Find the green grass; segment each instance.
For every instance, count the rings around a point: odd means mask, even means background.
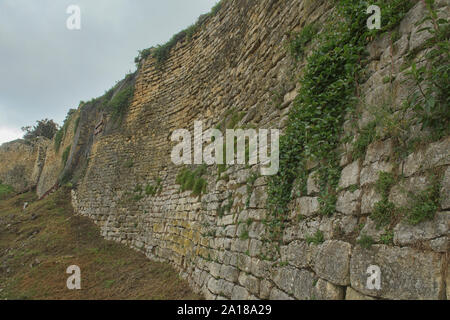
[[[375,139],[376,137],[376,122],[370,122],[365,128],[361,129],[359,135],[357,139],[353,144],[353,151],[352,156],[354,161],[363,157],[364,157],[368,147]]]
[[[74,130],[74,134],[75,134],[78,128],[80,120],[80,117],[77,117],[76,121],[75,119]]]
[[[180,185],[181,192],[192,191],[193,196],[198,196],[206,192],[207,185],[207,181],[202,177],[206,172],[206,165],[200,165],[196,169],[192,171],[187,168],[183,168],[179,173],[176,178],[176,183]]]
[[[357,241],[358,244],[362,247],[366,249],[372,248],[371,247],[375,242],[372,237],[365,235],[361,235],[360,240]]]
[[[55,135],[54,142],[54,146],[56,153],[58,153],[60,148],[61,143],[64,136],[64,130],[60,129]]]
[[[394,203],[389,201],[389,194],[392,188],[396,181],[396,177],[392,173],[384,172],[380,172],[379,177],[375,185],[375,190],[381,195],[382,199],[375,204],[373,212],[370,216],[372,220],[376,223],[377,229],[388,225],[392,222],[398,211]]]
[[[306,238],[306,242],[309,244],[313,244],[317,245],[321,244],[325,241],[324,239],[324,235],[322,231],[318,230],[314,235],[308,236]]]
[[[291,56],[298,62],[304,55],[306,47],[313,39],[316,35],[318,31],[317,25],[311,24],[304,27],[301,31],[297,33],[291,34],[291,40],[288,45],[288,50]]]
[[[108,107],[112,112],[113,119],[118,120],[122,120],[132,100],[134,93],[134,87],[133,85],[129,85],[118,92],[114,97],[108,104]]]
[[[406,217],[408,222],[413,225],[416,225],[424,221],[433,219],[440,206],[440,184],[435,182],[423,191],[412,195],[413,202],[411,207],[406,212]]]
[[[376,183],[375,186],[375,190],[384,197],[388,197],[391,189],[395,183],[395,177],[392,173],[386,172],[380,172],[379,174],[379,178]]]
[[[249,232],[246,228],[246,230],[243,230],[241,233],[239,238],[241,239],[239,240],[248,240],[249,238]]]
[[[11,186],[0,183],[0,199],[4,199],[5,198],[9,195],[13,194],[14,193],[14,189]]]
[[[146,196],[147,195],[154,196],[160,193],[161,193],[163,187],[162,186],[162,182],[161,178],[157,178],[155,182],[155,184],[148,184],[145,189]]]
[[[124,166],[127,168],[131,168],[135,165],[134,164],[133,160],[130,159],[128,160],[124,163]]]
[[[100,234],[100,230],[89,218],[75,215],[71,203],[70,189],[61,188],[41,201],[37,199],[36,194],[31,192],[0,201],[0,221],[10,223],[15,227],[7,228],[5,223],[0,223],[0,253],[8,250],[8,254],[2,255],[2,267],[5,271],[0,272],[0,300],[32,299],[37,300],[107,300],[140,299],[151,300],[200,299],[201,297],[193,293],[186,282],[181,279],[171,265],[149,261],[145,255],[119,243],[105,240]],[[81,269],[81,279],[82,290],[64,290],[68,276],[65,271],[69,265],[79,265]],[[27,213],[22,211],[23,202],[29,202]],[[30,213],[36,214],[37,219],[29,219]],[[40,263],[29,266],[38,258]],[[32,238],[28,235],[37,231]]]
[[[383,244],[388,245],[393,245],[394,233],[392,230],[389,230],[384,233],[386,234],[381,235],[380,240]]]
[[[378,202],[374,205],[374,209],[370,217],[376,224],[377,228],[380,228],[389,225],[394,217],[396,213],[396,209],[395,205],[391,202],[386,200]]]
[[[70,145],[68,146],[67,146],[62,155],[62,162],[63,166],[65,166],[67,162],[68,158],[70,154],[71,149],[71,145]]]
[[[216,211],[219,218],[222,218],[227,212],[230,213],[233,205],[234,201],[231,195],[228,198],[227,203],[223,206],[219,207]]]

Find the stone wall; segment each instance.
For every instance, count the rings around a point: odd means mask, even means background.
[[[141,62],[136,76],[134,99],[120,127],[93,134],[101,113],[94,105],[80,110],[82,120],[66,168],[83,166],[72,194],[73,206],[79,214],[89,216],[98,224],[104,237],[126,244],[145,253],[149,258],[172,263],[195,289],[209,299],[442,299],[448,298],[448,246],[450,171],[450,137],[425,145],[399,161],[392,140],[389,135],[369,145],[366,154],[359,160],[353,161],[351,143],[341,145],[341,175],[336,211],[332,216],[319,214],[319,191],[315,178],[318,165],[311,164],[306,195],[300,195],[290,204],[291,215],[283,232],[281,244],[268,243],[265,236],[268,213],[266,209],[267,183],[265,178],[251,179],[259,167],[231,166],[219,177],[215,166],[208,167],[206,195],[195,197],[189,192],[181,192],[175,181],[180,168],[172,164],[170,156],[173,144],[169,139],[173,130],[185,128],[192,131],[195,120],[203,120],[206,127],[214,127],[230,114],[242,112],[244,116],[239,125],[283,129],[298,88],[296,80],[306,61],[295,64],[286,52],[285,45],[289,33],[315,21],[322,23],[332,8],[328,1],[275,1],[230,0],[217,15],[209,18],[189,41],[181,41],[171,51],[168,61],[161,67],[150,57]],[[355,126],[350,118],[344,125],[344,134],[357,138],[358,130],[371,121],[370,107],[379,107],[383,99],[390,99],[399,107],[412,84],[405,82],[407,71],[400,68],[408,52],[419,47],[427,38],[417,36],[416,24],[425,13],[422,2],[418,2],[400,24],[396,41],[391,44],[389,35],[376,39],[368,48],[370,55],[366,81],[360,88],[366,98]],[[390,172],[402,177],[389,191],[388,199],[400,207],[411,202],[412,194],[431,185],[429,169],[435,172],[440,184],[440,208],[433,219],[413,226],[398,218],[391,226],[392,236],[386,240],[386,229],[378,229],[370,216],[381,197],[375,187],[380,172]],[[43,193],[56,181],[58,157],[50,151],[47,155],[41,186],[38,192]],[[381,268],[381,290],[367,289],[367,268],[373,264]],[[159,178],[162,182],[162,192],[153,196],[142,191],[146,185],[154,185]],[[267,246],[273,246],[279,254],[274,262],[265,256]],[[392,72],[396,75],[390,91],[384,78]],[[363,237],[369,237],[375,242],[370,248],[362,245]],[[441,12],[449,12],[445,2],[439,2]],[[112,120],[106,116],[106,128],[114,127]],[[319,241],[310,240],[319,232],[324,237]]]
[[[0,145],[0,181],[4,184],[12,186],[16,192],[22,192],[34,188],[38,182],[43,168],[46,151],[49,144],[49,140],[44,138],[39,138],[32,141],[18,140]]]
[[[208,193],[200,197],[192,197],[190,192],[181,193],[174,179],[180,169],[170,163],[170,152],[173,145],[169,140],[172,130],[183,128],[192,129],[194,120],[202,120],[210,127],[214,127],[230,109],[246,113],[241,125],[251,124],[260,128],[282,128],[297,90],[293,75],[301,71],[302,64],[296,68],[283,47],[288,33],[325,16],[330,9],[325,1],[230,1],[219,15],[210,19],[192,41],[179,43],[162,69],[158,70],[150,57],[141,66],[137,76],[135,97],[121,132],[101,137],[95,141],[86,176],[73,195],[74,206],[80,214],[87,215],[99,224],[105,237],[131,246],[146,253],[149,258],[171,262],[192,285],[209,299],[366,299],[373,298],[402,299],[437,299],[446,297],[448,214],[448,173],[450,142],[448,138],[427,147],[418,155],[412,155],[400,164],[390,160],[394,151],[388,139],[371,144],[364,159],[351,163],[351,152],[343,152],[341,164],[343,168],[336,213],[330,217],[319,215],[317,193],[312,172],[308,185],[308,196],[297,199],[292,205],[292,217],[285,231],[278,261],[267,261],[262,255],[264,245],[266,184],[264,177],[258,179],[250,189],[246,179],[258,168],[232,167],[225,172],[229,180],[217,180],[216,168],[209,168]],[[381,244],[380,234],[369,217],[378,196],[373,188],[380,171],[396,171],[408,177],[403,183],[415,189],[418,181],[425,181],[424,165],[448,172],[443,179],[441,212],[431,221],[414,226],[402,223],[395,226],[392,245]],[[370,103],[386,94],[383,78],[393,65],[400,65],[406,52],[419,45],[411,34],[417,31],[414,24],[425,12],[419,3],[406,17],[399,28],[399,40],[393,44],[394,56],[385,36],[368,47],[371,54],[370,76],[362,88]],[[367,269],[371,264],[380,266],[383,277],[381,290],[366,289]],[[140,186],[153,183],[159,176],[163,181],[163,192],[156,196],[136,194]],[[401,100],[405,95],[404,73],[397,70],[394,99]],[[376,242],[369,250],[357,244],[362,234],[371,235]],[[319,245],[305,241],[318,230],[322,231],[325,241]],[[233,206],[221,218],[217,209],[227,206],[230,200]],[[281,107],[272,104],[274,92],[282,97]],[[401,197],[394,186],[390,197],[398,204]],[[369,113],[363,110],[360,125],[368,122]],[[300,213],[307,218],[299,221],[295,218]]]
[[[59,179],[66,164],[70,163],[70,161],[63,163],[62,155],[67,148],[73,148],[73,144],[75,132],[75,120],[78,116],[78,112],[71,116],[67,126],[58,150],[56,150],[54,139],[49,146],[46,153],[45,158],[44,166],[39,180],[36,189],[37,194],[39,198],[46,194],[50,190],[56,186],[60,181]]]

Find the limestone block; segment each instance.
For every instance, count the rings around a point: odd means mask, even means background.
[[[356,215],[359,213],[360,209],[360,203],[359,201],[361,197],[361,190],[359,189],[353,192],[349,191],[344,191],[340,193],[339,192],[338,198],[336,204],[336,210],[341,213],[349,215]]]
[[[371,186],[366,188],[365,189],[362,194],[361,205],[361,214],[368,214],[372,213],[373,210],[376,203],[382,200],[382,198],[380,194],[379,194],[375,191],[375,187]]]
[[[354,249],[351,260],[350,270],[351,286],[356,290],[366,295],[389,299],[439,299],[443,293],[444,287],[441,271],[441,263],[442,255],[431,252],[425,252],[410,248],[391,247],[383,245],[374,245],[369,250],[358,246]],[[367,280],[369,276],[367,273],[368,268],[373,265],[379,267],[381,271],[381,290],[367,289]]]
[[[260,290],[259,297],[266,300],[270,298],[271,291],[273,287],[273,286],[272,282],[262,279],[260,285]]]
[[[350,186],[359,184],[359,175],[361,170],[360,163],[359,161],[356,161],[351,164],[345,167],[342,172],[341,175],[339,183],[339,188],[344,189],[350,187]]]
[[[322,300],[343,300],[345,296],[345,288],[341,286],[337,286],[333,284],[322,279],[319,279],[316,284],[313,291],[313,296],[315,299]]]
[[[255,295],[259,295],[260,285],[260,280],[257,278],[251,275],[249,275],[243,272],[241,272],[241,273],[238,280],[240,285],[241,285],[246,288],[249,292]]]
[[[297,275],[298,270],[292,267],[280,267],[275,270],[272,280],[280,289],[289,294],[293,293],[294,286],[294,282]]]
[[[296,270],[293,285],[293,294],[296,299],[303,300],[308,300],[312,299],[315,279],[315,275],[311,272],[306,270]]]
[[[287,294],[280,290],[274,287],[271,291],[269,300],[282,300],[280,301],[295,300]]]
[[[394,167],[393,163],[381,161],[383,162],[377,162],[371,163],[371,164],[364,167],[361,172],[361,186],[364,186],[368,184],[375,183],[379,178],[379,173],[382,172],[392,172],[394,168]]]
[[[296,204],[295,206],[296,210],[292,211],[294,216],[300,214],[304,216],[311,216],[316,214],[319,212],[320,208],[319,202],[317,197],[301,197],[296,200]]]
[[[311,250],[309,245],[304,241],[293,241],[289,245],[281,247],[281,260],[289,262],[292,265],[299,268],[305,268],[311,265]]]
[[[431,221],[424,221],[417,225],[409,225],[407,221],[402,221],[395,227],[394,232],[394,244],[404,246],[407,245],[412,245],[418,241],[429,240],[443,236],[448,234],[449,230],[450,222],[450,212],[441,212],[436,214],[435,218]]]
[[[331,240],[329,241],[325,241],[319,248],[319,250],[315,258],[314,269],[318,276],[334,284],[344,286],[350,284],[350,276],[349,272],[352,247],[350,244],[342,241]]]
[[[445,210],[450,209],[450,167],[447,167],[446,171],[445,172],[444,177],[441,183],[441,189],[440,193],[441,203],[441,208]]]
[[[250,296],[249,292],[243,287],[239,286],[236,285],[233,289],[232,291],[231,300],[248,300]]]
[[[237,282],[239,275],[239,270],[236,268],[232,266],[224,265],[223,264],[220,270],[220,277],[225,279],[228,281],[233,282]]]
[[[345,300],[375,300],[374,298],[367,296],[366,296],[362,294],[350,287],[347,287],[346,291]]]
[[[307,191],[308,195],[310,195],[315,194],[320,192],[320,187],[318,183],[318,177],[317,172],[312,172],[309,176],[307,182]]]
[[[393,143],[392,139],[389,139],[385,141],[378,141],[374,142],[368,146],[366,156],[364,161],[364,165],[369,165],[370,163],[388,160],[391,155],[393,151]]]

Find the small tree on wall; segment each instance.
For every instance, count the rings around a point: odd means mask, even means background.
[[[24,132],[24,137],[22,137],[26,140],[30,140],[37,137],[45,137],[49,139],[52,139],[58,130],[59,129],[59,125],[52,120],[46,119],[42,119],[44,120],[37,121],[35,126],[30,126],[22,127],[22,131]]]

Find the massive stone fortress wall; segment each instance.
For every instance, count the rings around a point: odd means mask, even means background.
[[[174,129],[192,129],[195,120],[203,120],[207,126],[214,127],[233,112],[244,115],[239,125],[260,128],[284,128],[287,116],[298,90],[296,79],[303,69],[304,62],[295,64],[286,52],[285,44],[289,33],[313,22],[323,22],[332,8],[327,1],[268,1],[228,0],[217,15],[209,18],[192,40],[179,42],[161,68],[151,56],[141,63],[136,77],[134,98],[120,129],[93,134],[98,115],[91,111],[90,121],[82,121],[79,130],[85,134],[77,145],[88,160],[79,182],[72,193],[74,209],[80,214],[92,217],[106,238],[126,244],[145,253],[149,258],[169,262],[174,265],[193,287],[210,299],[438,299],[448,297],[448,246],[450,171],[450,137],[428,144],[400,161],[396,160],[394,142],[388,137],[372,143],[360,160],[353,160],[350,144],[342,145],[341,176],[335,214],[327,217],[319,213],[319,188],[314,178],[318,168],[311,164],[306,194],[299,195],[290,205],[291,214],[282,235],[282,243],[268,243],[266,235],[269,216],[266,208],[267,182],[263,177],[254,178],[259,167],[231,166],[218,178],[216,167],[209,167],[207,193],[195,198],[190,191],[181,192],[175,180],[181,168],[171,164],[170,155],[173,145],[169,138]],[[356,126],[363,128],[373,118],[369,106],[377,106],[386,98],[400,105],[407,95],[406,71],[400,68],[408,52],[418,48],[427,39],[419,35],[416,24],[426,12],[420,1],[401,22],[395,42],[387,34],[368,46],[370,57],[367,79],[360,89],[366,100]],[[390,237],[369,218],[381,196],[375,186],[381,171],[404,177],[389,190],[389,200],[400,207],[411,201],[406,191],[416,192],[430,186],[429,170],[434,170],[439,178],[440,200],[438,212],[433,219],[413,226],[400,219],[392,224]],[[371,289],[367,285],[369,266],[379,266],[381,273],[381,289]],[[161,178],[162,192],[155,195],[143,193],[146,185],[155,185]],[[344,134],[355,135],[350,119],[344,126]],[[266,254],[268,246],[276,250],[277,259],[269,259]],[[396,78],[389,83],[384,80],[393,70]],[[363,245],[368,236],[374,243],[370,248]],[[52,172],[51,157],[47,155],[49,168],[43,172]],[[439,9],[449,11],[442,2]]]
[[[31,142],[26,142],[23,140],[18,140],[7,143],[0,146],[0,179],[1,183],[12,186],[15,190],[20,192],[34,188],[38,184],[44,164],[47,148],[50,142],[47,138],[38,138]]]

